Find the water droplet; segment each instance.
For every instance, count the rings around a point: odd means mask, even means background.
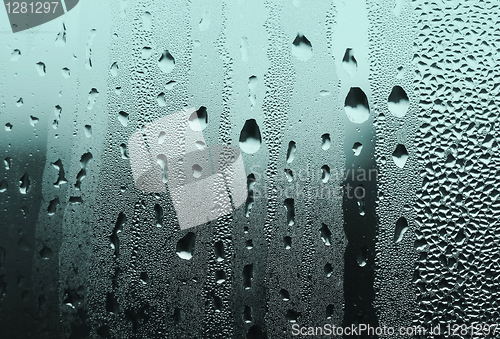
[[[50,260],[51,259],[53,255],[53,251],[48,247],[45,244],[44,246],[40,251],[39,253],[42,259],[46,260]]]
[[[286,312],[285,316],[286,320],[292,323],[298,322],[297,321],[298,317],[302,314],[301,313],[291,309],[290,309]]]
[[[165,97],[165,93],[161,92],[157,97],[157,102],[160,107],[165,107],[167,104]]]
[[[17,61],[20,57],[21,55],[21,51],[18,49],[14,49],[14,50],[11,54],[11,59],[9,60],[13,61]]]
[[[162,131],[161,131],[158,137],[158,144],[163,144],[165,142],[166,138],[166,132]]]
[[[6,170],[9,170],[11,168],[12,158],[8,157],[4,159],[4,165]]]
[[[87,105],[88,110],[92,110],[94,104],[95,104],[97,97],[99,94],[98,90],[96,88],[92,88],[90,92],[89,91],[88,102],[88,107]]]
[[[261,135],[259,127],[254,119],[248,119],[245,123],[241,131],[239,141],[239,145],[242,151],[248,154],[252,154],[257,152],[260,149],[262,141],[261,140]]]
[[[171,80],[173,81],[170,81],[164,86],[166,90],[172,90],[173,88],[177,83],[178,82]]]
[[[326,277],[330,277],[333,273],[333,265],[332,267],[331,263],[327,263],[324,267],[324,270]]]
[[[243,279],[243,285],[245,289],[250,289],[252,285],[253,273],[253,264],[247,264],[249,265],[245,265],[243,269],[243,275],[242,273]]]
[[[360,248],[360,249],[357,256],[357,262],[360,267],[362,267],[366,266],[367,262],[368,251],[368,247],[366,246],[364,246]]]
[[[253,243],[252,239],[250,239],[246,241],[245,246],[248,250],[251,250],[253,247]]]
[[[40,62],[36,63],[36,69],[40,77],[41,76],[45,76],[46,72],[46,67],[44,63],[43,62]]]
[[[66,28],[64,23],[63,22],[61,31],[58,33],[55,41],[55,45],[61,47],[65,45],[66,43]]]
[[[406,219],[407,218],[401,217],[396,222],[395,232],[393,240],[396,243],[400,242],[402,240],[405,233],[408,229],[408,223]]]
[[[214,246],[215,253],[216,259],[218,262],[223,261],[225,256],[224,253],[224,249],[223,242],[221,241],[217,241]]]
[[[331,141],[330,134],[326,133],[321,136],[322,142],[322,148],[323,150],[327,150],[329,149],[331,145]]]
[[[199,109],[191,114],[188,121],[190,128],[194,131],[201,131],[205,129],[208,125],[208,115],[206,107],[202,106]]]
[[[169,73],[174,69],[175,65],[175,61],[173,57],[168,51],[169,50],[165,50],[162,54],[162,55],[158,61],[158,66],[163,73],[167,74]]]
[[[150,279],[147,273],[148,272],[141,272],[140,276],[140,280],[143,285],[147,285],[145,284],[149,283]]]
[[[287,213],[287,222],[289,226],[295,225],[294,224],[295,213],[294,204],[294,199],[292,198],[289,198],[285,199],[284,203]]]
[[[357,70],[357,62],[354,56],[353,50],[351,48],[347,48],[342,61],[342,66],[343,68],[350,77],[354,76]]]
[[[21,194],[27,194],[28,191],[30,187],[31,181],[29,177],[29,174],[26,172],[21,178],[19,182],[20,185],[19,188]]]
[[[55,187],[58,188],[63,184],[67,183],[67,179],[65,177],[65,173],[61,159],[58,159],[56,162],[52,163],[52,165],[58,172],[58,177],[55,183],[54,184]]]
[[[251,323],[252,321],[251,309],[249,305],[248,307],[247,304],[244,308],[243,317],[244,322],[247,323]]]
[[[290,300],[290,296],[288,291],[285,289],[281,289],[280,292],[280,296],[281,296],[283,301],[288,301]]]
[[[296,143],[294,141],[290,141],[288,146],[287,155],[287,160],[286,158],[287,163],[292,163],[295,158],[296,147]]]
[[[321,179],[323,183],[327,183],[330,177],[330,170],[329,166],[325,165],[324,164],[321,168],[322,172],[322,179]]]
[[[146,11],[147,12],[144,12],[141,18],[142,20],[142,28],[147,31],[150,31],[152,26],[152,17],[151,13]]]
[[[331,238],[332,234],[327,225],[323,223],[322,222],[322,227],[320,228],[321,238],[327,247],[331,245]]]
[[[68,68],[63,68],[62,70],[62,74],[64,78],[69,78],[70,76],[70,69]]]
[[[192,165],[193,177],[198,178],[200,178],[202,174],[202,170],[203,170],[201,166],[197,164]]]
[[[119,244],[120,246],[120,240],[118,235],[123,231],[123,227],[127,221],[127,219],[126,215],[122,212],[120,212],[110,237],[109,236],[110,246],[114,252],[114,255],[118,257],[120,250]]]
[[[221,284],[225,281],[226,277],[225,272],[222,270],[217,270],[215,274],[216,278],[216,282],[217,284]]]
[[[283,238],[283,242],[286,250],[287,250],[291,249],[292,243],[292,238],[289,236],[284,236]]]
[[[48,215],[50,216],[55,214],[57,210],[58,205],[59,207],[60,201],[57,197],[50,201],[47,211],[48,211]]]
[[[292,55],[294,55],[298,60],[303,61],[307,61],[311,58],[313,53],[312,48],[311,42],[303,35],[299,33],[298,33],[292,44]]]
[[[398,86],[394,86],[388,99],[388,107],[390,112],[395,116],[400,118],[404,116],[407,112],[409,107],[409,99],[406,93],[402,87]]]
[[[85,125],[84,129],[86,137],[89,138],[92,136],[92,129],[91,125]]]
[[[142,48],[141,53],[141,58],[143,59],[147,59],[151,57],[153,53],[153,51],[151,47],[146,46]]]
[[[129,119],[129,114],[123,111],[120,111],[118,114],[118,119],[121,124],[125,127],[127,127]]]
[[[8,188],[8,185],[6,180],[2,180],[1,182],[0,180],[0,193],[1,193],[5,192]]]
[[[363,147],[361,143],[357,142],[355,142],[352,148],[354,155],[355,156],[359,156],[361,152]]]
[[[118,63],[116,62],[114,62],[111,67],[110,70],[111,75],[115,77],[116,75],[117,77],[119,66],[118,68]]]
[[[155,204],[154,209],[156,222],[156,226],[158,227],[162,227],[163,211],[162,207],[158,204]]]
[[[344,108],[347,116],[351,122],[359,124],[364,122],[368,120],[370,115],[370,111],[369,107],[368,100],[365,93],[358,87],[352,87],[349,92],[345,100],[345,104]]]
[[[31,115],[30,118],[30,125],[34,127],[39,121],[39,119],[38,118]]]
[[[176,252],[178,256],[182,259],[186,260],[190,260],[193,256],[195,247],[195,244],[196,234],[192,232],[188,232],[185,236],[180,239],[179,240],[176,247]]]
[[[249,78],[248,85],[250,94],[249,95],[249,99],[251,103],[251,107],[253,108],[256,104],[257,100],[256,94],[256,90],[258,82],[258,81],[257,77],[253,75]]]
[[[88,165],[90,161],[93,157],[91,153],[87,152],[88,153],[83,154],[80,161],[81,170],[79,172],[77,176],[77,180],[75,184],[75,188],[79,190],[81,189],[81,184],[83,180],[86,176],[86,170]]]
[[[395,163],[399,168],[403,168],[408,158],[408,153],[405,146],[402,144],[398,144],[395,150],[392,155]]]
[[[120,144],[120,151],[122,159],[128,159],[127,146],[125,143],[121,143],[123,144]]]

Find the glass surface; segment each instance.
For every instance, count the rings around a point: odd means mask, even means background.
[[[142,0],[15,2],[4,0],[5,11],[0,10],[0,338],[270,338],[316,337],[355,338],[500,338],[500,252],[499,245],[500,177],[497,135],[499,128],[499,4],[494,0],[333,0],[329,1],[281,0]]]

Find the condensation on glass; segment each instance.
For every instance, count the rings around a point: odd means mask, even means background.
[[[355,0],[306,2],[302,0],[222,1],[88,1],[83,1],[60,18],[12,35],[6,14],[0,20],[0,62],[0,336],[8,338],[290,338],[303,327],[366,325],[402,329],[452,324],[498,323],[498,170],[497,45],[499,4],[494,1]],[[188,112],[186,123],[198,140],[187,148],[205,154],[202,162],[185,165],[189,156],[175,160],[158,151],[167,144],[186,150],[178,129],[153,129],[179,112]],[[207,172],[223,155],[230,156],[232,182],[223,168]],[[207,195],[193,194],[185,187],[194,182],[204,182]],[[181,188],[173,190],[178,168],[190,175]],[[379,338],[418,337],[419,333],[378,334]],[[220,196],[219,210],[206,212]],[[219,184],[219,195],[208,188]],[[142,168],[138,154],[149,163]]]

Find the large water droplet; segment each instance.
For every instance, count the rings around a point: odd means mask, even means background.
[[[146,11],[147,12],[144,12],[141,18],[142,20],[142,27],[143,29],[148,31],[151,30],[152,22],[152,17],[151,13]]]
[[[242,151],[248,154],[252,154],[257,152],[260,149],[262,141],[261,140],[261,135],[259,127],[254,119],[248,119],[245,123],[242,129],[239,140],[239,145]]]
[[[113,76],[117,76],[119,67],[118,68],[118,63],[116,62],[114,62],[111,67],[110,70],[111,75]]]
[[[291,249],[292,243],[292,238],[289,236],[284,236],[283,238],[283,242],[286,250],[287,250]]]
[[[253,273],[253,264],[247,264],[249,265],[245,265],[243,271],[243,285],[245,289],[250,289],[252,285]]]
[[[189,260],[192,258],[194,252],[195,246],[195,244],[196,234],[192,232],[188,232],[185,236],[180,239],[179,240],[177,244],[176,251],[177,255],[182,259]]]
[[[331,245],[331,238],[332,234],[327,225],[323,223],[322,222],[322,227],[320,228],[321,238],[327,247]]]
[[[303,35],[299,33],[298,33],[292,44],[292,53],[298,60],[303,61],[308,61],[312,56],[312,46],[310,41]]]
[[[368,253],[368,249],[367,246],[364,246],[360,248],[360,249],[357,256],[357,262],[360,267],[362,267],[366,266],[367,262]]]
[[[296,143],[294,141],[290,141],[289,144],[287,152],[287,163],[292,163],[295,158],[296,147]]]
[[[398,86],[394,86],[388,99],[388,106],[389,110],[394,116],[402,118],[407,112],[409,107],[409,99],[406,93],[402,87]]]
[[[208,125],[208,115],[206,107],[202,106],[197,110],[198,111],[193,112],[189,118],[188,122],[190,127],[193,131],[201,131],[205,129]]]
[[[330,277],[333,273],[333,267],[331,263],[327,263],[324,267],[324,270],[326,277]]]
[[[129,119],[129,114],[123,111],[120,111],[118,114],[118,119],[121,124],[125,127],[127,127]]]
[[[331,141],[330,134],[326,133],[327,134],[323,134],[321,138],[322,140],[322,148],[323,150],[327,150],[329,149],[331,145]]]
[[[355,142],[352,148],[354,155],[355,156],[359,156],[361,152],[363,147],[361,143],[357,142]]]
[[[396,222],[395,232],[393,240],[396,243],[400,242],[402,240],[405,233],[408,229],[408,223],[406,219],[407,218],[401,217]]]
[[[353,77],[356,72],[357,68],[357,62],[354,56],[353,50],[351,48],[347,48],[342,61],[342,66],[343,68],[350,77]]]
[[[295,225],[294,224],[295,213],[294,204],[294,199],[292,198],[289,198],[285,199],[284,203],[287,213],[287,222],[289,226]]]
[[[92,88],[90,92],[89,91],[88,100],[88,104],[87,108],[90,110],[92,110],[94,104],[95,104],[97,97],[99,94],[98,90],[96,88]]]
[[[11,54],[11,59],[9,60],[13,61],[17,61],[20,58],[21,54],[20,50],[19,49],[15,49]]]
[[[175,65],[175,61],[173,57],[168,51],[169,50],[165,50],[160,58],[158,62],[158,66],[162,72],[166,74],[171,72],[174,69]]]
[[[392,155],[395,163],[399,168],[403,168],[408,158],[408,153],[404,145],[402,144],[398,144],[395,150]]]
[[[364,122],[368,120],[370,112],[368,101],[366,94],[358,87],[352,87],[349,92],[345,100],[345,104],[344,108],[347,116],[351,122],[359,124]]]
[[[27,193],[29,190],[31,182],[30,178],[28,173],[25,173],[21,178],[19,182],[19,189],[21,194],[27,194]]]
[[[161,92],[157,97],[157,102],[160,107],[165,107],[167,104],[165,97],[165,93]]]
[[[328,165],[324,165],[321,167],[322,173],[322,179],[321,179],[323,183],[327,183],[330,177],[330,169]]]
[[[156,225],[158,227],[162,227],[163,210],[160,204],[155,204],[154,209],[155,213]]]

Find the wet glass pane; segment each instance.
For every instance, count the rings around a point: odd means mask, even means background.
[[[498,157],[498,20],[500,8],[494,0],[480,1],[369,0],[329,1],[281,0],[169,1],[89,0],[5,2],[0,19],[0,338],[288,338],[302,336],[348,338],[499,338],[499,281],[498,213],[500,204]]]

